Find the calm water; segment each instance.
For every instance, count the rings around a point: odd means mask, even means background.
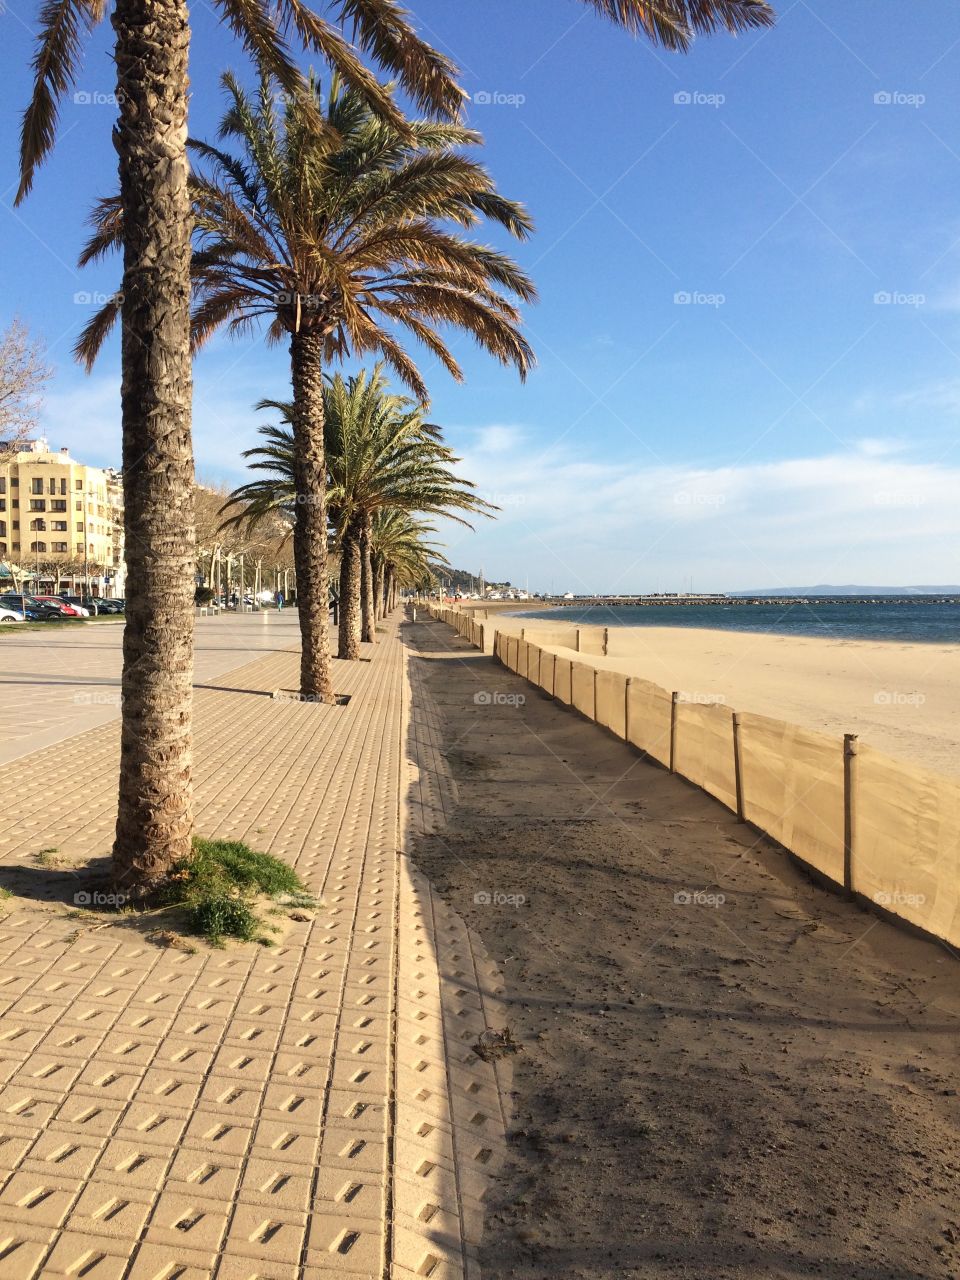
[[[934,643],[960,643],[960,604],[914,603],[852,604],[841,599],[827,603],[812,603],[799,599],[791,604],[705,605],[626,607],[563,607],[524,612],[523,616],[593,625],[639,627],[654,626],[700,628],[846,639],[864,639]]]

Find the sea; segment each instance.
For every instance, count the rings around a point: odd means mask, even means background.
[[[960,644],[960,601],[943,601],[937,598],[911,597],[905,600],[854,603],[842,598],[812,601],[798,598],[789,602],[728,604],[719,603],[643,606],[592,606],[587,603],[522,612],[522,616],[589,625],[628,627],[648,626],[711,629],[839,639],[856,639],[937,644]]]

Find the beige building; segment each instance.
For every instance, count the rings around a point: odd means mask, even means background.
[[[16,453],[0,458],[0,558],[8,569],[24,575],[34,592],[79,591],[86,582],[94,595],[122,595],[122,489],[118,473],[77,463],[66,448],[53,452],[42,438],[25,443]]]

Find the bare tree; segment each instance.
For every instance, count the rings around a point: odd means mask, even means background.
[[[7,451],[37,429],[41,390],[52,375],[52,367],[46,363],[43,340],[32,337],[25,323],[16,317],[0,335],[0,454]]]

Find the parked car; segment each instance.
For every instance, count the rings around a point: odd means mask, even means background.
[[[124,611],[124,601],[121,599],[108,599],[96,597],[98,598],[93,598],[93,602],[97,607],[99,613],[104,614],[122,614]]]
[[[26,621],[36,621],[63,620],[64,615],[60,609],[52,605],[44,603],[31,596],[17,593],[6,593],[0,597],[0,607],[23,613]]]
[[[0,624],[6,624],[18,622],[23,622],[25,618],[23,613],[17,610],[9,608],[5,606],[0,606]]]
[[[47,596],[42,595],[33,597],[41,603],[50,605],[59,609],[64,616],[71,617],[78,617],[88,616],[85,610],[78,606],[66,603],[64,600],[57,596]]]
[[[78,608],[88,616],[96,616],[99,611],[96,602],[89,597],[83,597],[75,595],[67,595],[61,594],[59,597],[60,600],[76,608]]]

